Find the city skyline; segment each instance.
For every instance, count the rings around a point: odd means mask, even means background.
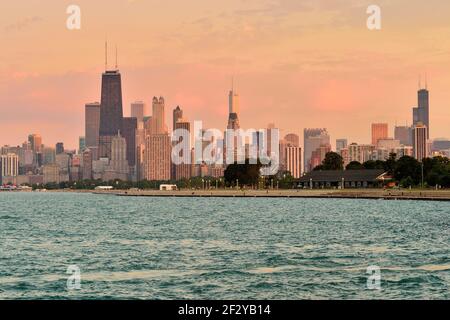
[[[17,4],[1,4],[7,13],[0,33],[4,47],[0,72],[0,105],[3,109],[0,124],[1,144],[19,145],[30,132],[39,133],[50,146],[62,139],[70,149],[76,147],[79,136],[83,135],[83,107],[86,102],[99,100],[100,73],[103,69],[103,43],[106,33],[112,47],[117,43],[124,96],[124,116],[129,115],[131,102],[142,99],[148,106],[153,96],[164,96],[169,109],[182,105],[188,119],[202,119],[207,127],[223,128],[223,118],[227,116],[227,102],[222,93],[229,90],[233,74],[241,102],[240,123],[242,127],[262,128],[274,121],[283,135],[292,132],[302,136],[303,128],[327,128],[333,138],[347,138],[349,142],[370,143],[370,124],[374,122],[390,123],[390,131],[395,123],[411,125],[410,109],[417,106],[415,93],[419,76],[427,74],[430,99],[431,138],[449,137],[448,128],[450,95],[446,89],[450,84],[446,54],[450,47],[443,39],[448,30],[446,23],[449,3],[436,3],[433,7],[414,2],[399,1],[394,4],[382,1],[383,29],[372,33],[365,26],[367,4],[358,1],[335,4],[307,1],[248,1],[244,3],[233,1],[221,6],[203,1],[193,1],[190,5],[181,4],[175,9],[168,4],[159,4],[157,15],[151,4],[140,1],[110,1],[108,11],[102,11],[104,3],[79,2],[83,16],[81,31],[69,31],[64,27],[66,4],[52,5],[32,1],[20,11]],[[36,45],[51,33],[54,41],[46,46]],[[122,18],[127,23],[117,26],[113,18]],[[413,24],[420,17],[420,28]]]

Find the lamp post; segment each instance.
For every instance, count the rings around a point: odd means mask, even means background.
[[[310,189],[312,190],[313,189],[312,178],[310,178]]]
[[[423,161],[422,159],[421,166],[421,180],[422,190],[424,187],[424,166]]]

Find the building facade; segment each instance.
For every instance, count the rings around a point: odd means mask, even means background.
[[[378,140],[383,139],[387,139],[388,137],[388,124],[386,123],[376,123],[372,124],[371,133],[372,131],[372,145],[373,145],[377,146],[378,142]]]

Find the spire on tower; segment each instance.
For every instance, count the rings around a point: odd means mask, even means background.
[[[118,53],[117,46],[116,44],[115,51],[115,69],[118,70]]]
[[[105,42],[105,71],[107,71],[108,67],[108,53],[107,55],[108,48],[107,39]]]

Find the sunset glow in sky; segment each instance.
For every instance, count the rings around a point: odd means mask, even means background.
[[[40,133],[46,146],[62,141],[69,147],[76,148],[78,137],[84,134],[84,103],[100,100],[101,73],[104,69],[104,43],[106,36],[110,45],[110,67],[114,64],[114,45],[118,46],[125,115],[129,116],[130,102],[143,99],[149,105],[153,96],[165,96],[167,123],[171,124],[171,111],[178,104],[184,109],[185,117],[191,121],[203,119],[205,127],[224,129],[227,123],[227,100],[233,74],[241,102],[240,124],[245,128],[263,128],[273,122],[282,129],[282,135],[292,132],[301,135],[304,127],[327,127],[333,139],[348,138],[350,142],[369,143],[371,122],[389,122],[392,136],[394,124],[412,124],[412,107],[417,106],[418,75],[427,73],[430,93],[430,128],[432,138],[450,137],[450,2],[445,0],[369,0],[189,0],[72,0],[28,0],[24,1],[1,1],[0,6],[0,145],[23,143],[29,133]],[[366,28],[367,6],[378,4],[382,10],[382,30],[372,32]],[[81,7],[82,21],[81,30],[67,30],[66,25],[66,7],[74,3]]]

